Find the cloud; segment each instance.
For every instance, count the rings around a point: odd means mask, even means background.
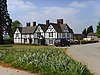
[[[59,7],[55,6],[49,7],[43,6],[45,7],[39,7],[28,1],[20,0],[8,0],[9,12],[11,13],[12,17],[14,20],[17,19],[23,22],[28,21],[38,20],[37,21],[48,19],[52,19],[53,20],[59,18],[65,18],[67,16],[71,16],[77,14],[79,11],[75,9],[66,7]]]
[[[8,8],[11,13],[20,13],[18,14],[22,13],[29,12],[35,9],[36,7],[34,4],[28,1],[20,0],[8,0]]]
[[[19,20],[24,26],[25,23],[31,21],[29,22],[37,21],[37,23],[44,23],[46,19],[50,19],[52,21],[50,22],[55,22],[57,18],[63,18],[65,22],[67,22],[74,30],[76,32],[82,31],[83,28],[84,30],[84,28],[89,26],[87,25],[92,25],[90,24],[94,25],[95,28],[96,26],[96,24],[100,18],[97,17],[100,16],[100,12],[99,7],[100,7],[99,2],[95,1],[84,1],[80,2],[76,1],[75,0],[70,2],[69,4],[64,7],[58,6],[54,5],[56,6],[49,6],[51,7],[44,6],[40,7],[34,4],[36,3],[32,2],[31,2],[27,0],[28,1],[24,0],[8,0],[8,9],[13,20],[17,20],[15,19]]]
[[[79,11],[76,9],[65,7],[67,8],[61,7],[46,7],[42,9],[44,10],[43,13],[45,14],[55,16],[53,15],[61,16],[74,15],[78,13]]]
[[[81,8],[86,7],[86,6],[85,2],[72,1],[69,5],[69,7],[76,7]]]

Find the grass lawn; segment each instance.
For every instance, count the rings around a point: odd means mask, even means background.
[[[53,46],[40,46],[24,45],[0,45],[0,61],[5,63],[8,64],[9,64],[13,67],[22,69],[30,71],[34,73],[38,73],[44,75],[92,75],[85,65],[83,65],[80,63],[76,61],[71,58],[66,54],[65,54],[64,50],[66,49],[57,48]]]

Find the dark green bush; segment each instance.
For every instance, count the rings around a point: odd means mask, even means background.
[[[11,43],[11,39],[4,39],[4,44],[10,44]]]

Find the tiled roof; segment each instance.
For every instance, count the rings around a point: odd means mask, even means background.
[[[74,34],[73,36],[74,38],[77,37],[84,37],[83,34]]]
[[[22,27],[22,34],[26,33],[30,33],[28,34],[33,33],[34,33],[35,29],[36,31],[36,26],[30,26],[28,27]]]
[[[62,24],[50,23],[50,25],[52,25],[56,31],[56,32],[61,33],[62,33],[65,28],[66,25],[68,30],[70,33],[73,33],[73,30],[66,24]]]
[[[96,36],[96,33],[92,33],[92,32],[87,35],[89,36]]]
[[[60,33],[64,32],[63,31],[60,25],[55,23],[50,23],[50,25],[52,25],[56,31],[56,32]]]
[[[38,26],[40,26],[43,31],[46,32],[47,29],[49,25],[43,24],[38,24]]]
[[[34,33],[35,31],[38,27],[39,25],[43,31],[46,32],[49,26],[52,25],[54,29],[55,29],[57,33],[62,33],[64,30],[66,25],[68,30],[70,33],[73,33],[73,30],[66,24],[61,24],[53,23],[48,24],[50,25],[42,24],[38,24],[38,26],[32,26],[24,27],[20,27],[19,29],[22,34],[29,33]]]
[[[19,31],[22,32],[22,27],[18,27]]]

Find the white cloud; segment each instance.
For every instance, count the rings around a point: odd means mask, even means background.
[[[63,18],[77,14],[79,11],[75,9],[71,8],[64,7],[66,8],[62,7],[55,7],[57,6],[53,7],[38,7],[30,2],[28,1],[23,2],[25,1],[23,0],[8,0],[9,12],[11,13],[12,17],[14,20],[17,19],[23,22],[31,21],[35,20],[39,21],[49,19],[54,19],[52,20],[59,18]]]
[[[63,16],[74,15],[78,13],[79,11],[76,9],[65,7],[67,8],[61,7],[44,7],[46,8],[42,8],[44,9],[43,13],[49,15],[54,15],[52,16],[56,15],[59,16]]]
[[[99,7],[100,7],[99,3],[98,3],[95,1],[88,1],[82,2],[72,1],[72,2],[68,4],[68,7],[66,4],[66,7],[59,7],[55,6],[49,7],[43,6],[45,7],[39,7],[35,5],[35,4],[25,0],[26,1],[22,0],[8,0],[8,7],[9,5],[8,9],[13,20],[17,20],[16,19],[20,21],[23,25],[27,22],[29,21],[31,22],[35,20],[36,21],[39,23],[41,23],[45,22],[46,19],[50,19],[52,21],[50,22],[55,22],[57,18],[63,18],[75,31],[76,32],[82,31],[82,29],[86,28],[84,27],[89,27],[86,25],[92,25],[90,24],[97,25],[95,24],[97,21],[99,19],[94,17],[98,17],[96,16],[100,15],[100,12]],[[89,11],[90,8],[93,11]],[[89,18],[90,15],[92,18]],[[89,14],[86,13],[89,12]],[[91,19],[93,18],[93,20]],[[95,22],[94,20],[95,18]]]
[[[86,7],[86,6],[85,2],[83,2],[73,1],[68,5],[71,7],[78,7],[79,8]]]
[[[8,8],[10,11],[14,13],[15,12],[20,12],[18,13],[23,12],[24,14],[25,11],[29,11],[35,9],[36,7],[34,4],[28,1],[20,0],[8,0]]]

